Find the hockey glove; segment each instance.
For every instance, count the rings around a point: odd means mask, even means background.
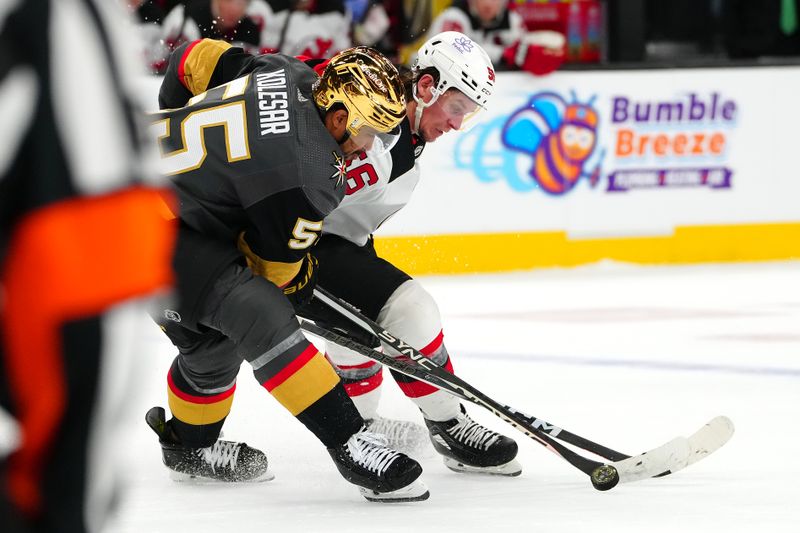
[[[558,69],[565,60],[565,39],[562,34],[552,31],[535,31],[526,33],[517,43],[505,49],[503,56],[505,62],[520,69],[539,76],[548,74]]]
[[[337,311],[333,310],[326,304],[315,298],[296,313],[303,318],[311,320],[321,327],[335,332],[368,347],[375,349],[381,346],[379,339],[374,335],[365,331],[352,323]]]
[[[318,263],[316,259],[311,253],[307,253],[302,263],[299,271],[295,276],[282,290],[294,307],[295,311],[299,313],[301,309],[309,303],[313,297],[313,290],[316,284],[317,276]]]

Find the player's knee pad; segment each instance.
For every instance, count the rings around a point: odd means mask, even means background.
[[[416,280],[410,280],[401,285],[386,302],[379,316],[379,321],[383,327],[423,353],[437,364],[452,373],[451,362],[443,341],[440,313],[438,307],[430,294]],[[459,401],[447,393],[443,393],[431,385],[393,371],[395,380],[405,395],[417,404],[428,418],[434,420],[447,420],[454,417],[458,414]]]
[[[437,338],[442,330],[440,313],[437,305],[433,298],[422,286],[418,281],[412,279],[401,284],[392,294],[384,305],[379,314],[377,322],[387,330],[415,348],[420,349],[427,346]]]

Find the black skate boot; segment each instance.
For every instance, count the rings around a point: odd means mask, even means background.
[[[153,407],[146,414],[146,422],[158,436],[162,449],[162,461],[170,471],[173,480],[182,481],[193,479],[229,482],[255,482],[272,480],[274,476],[269,469],[266,455],[260,450],[250,447],[243,443],[219,440],[208,448],[189,448],[182,445],[167,421],[165,421],[165,410],[160,407]]]
[[[367,500],[388,503],[426,500],[430,496],[427,488],[419,478],[423,470],[416,461],[401,453],[387,447],[385,438],[369,432],[364,427],[343,445],[327,449],[339,471],[346,480],[358,486],[362,494]]]
[[[515,459],[518,449],[516,442],[510,438],[501,435],[482,426],[471,419],[462,404],[461,413],[456,418],[446,421],[438,422],[425,419],[434,448],[442,455],[446,466],[452,470],[459,472],[480,473],[509,476],[517,476],[521,474],[521,465]]]

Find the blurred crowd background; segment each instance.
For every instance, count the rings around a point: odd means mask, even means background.
[[[356,44],[375,47],[399,64],[411,64],[417,47],[435,32],[450,30],[462,31],[488,50],[498,70],[525,70],[541,75],[560,68],[614,68],[633,63],[638,67],[713,65],[743,62],[788,62],[800,54],[800,32],[798,28],[798,0],[312,0],[127,0],[148,48],[142,52],[153,73],[163,72],[169,52],[184,41],[205,37],[222,38],[255,53],[280,52],[323,59]]]

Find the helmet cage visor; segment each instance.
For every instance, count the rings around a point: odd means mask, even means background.
[[[447,118],[449,123],[458,126],[454,129],[458,131],[465,131],[469,129],[479,122],[479,117],[483,115],[485,108],[475,102],[459,90],[449,90],[438,96],[435,101]]]

